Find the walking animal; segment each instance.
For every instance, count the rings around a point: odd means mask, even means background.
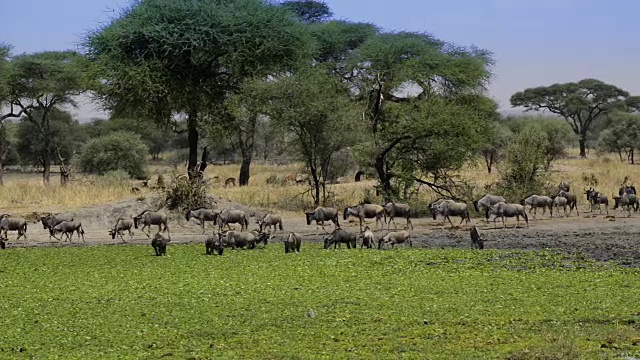
[[[520,215],[524,218],[527,228],[528,226],[528,217],[525,210],[524,206],[520,204],[514,204],[510,203],[500,202],[492,207],[492,213],[496,215],[494,218],[494,227],[495,225],[497,217],[501,217],[503,224],[503,228],[506,228],[505,217],[516,217],[516,227],[518,226]]]
[[[473,202],[476,212],[485,211],[485,218],[488,222],[490,212],[492,207],[496,204],[500,202],[506,202],[505,198],[501,196],[495,195],[487,194],[478,200]]]
[[[2,234],[3,238],[8,240],[8,231],[17,231],[18,233],[17,242],[23,235],[26,241],[27,239],[26,233],[27,229],[27,223],[26,219],[19,217],[12,217],[8,214],[2,214],[0,217],[0,231],[3,235]]]
[[[639,203],[637,195],[633,194],[625,193],[621,197],[617,197],[614,195],[612,196],[614,200],[614,205],[613,209],[615,210],[619,207],[625,210],[625,206],[630,218],[631,214],[631,210],[633,207],[634,212],[638,212]]]
[[[161,234],[159,232],[154,235],[154,236],[151,242],[151,246],[152,246],[155,252],[156,256],[159,256],[166,255],[166,249],[169,241],[170,242],[170,238],[166,238]]]
[[[72,215],[63,215],[59,214],[55,215],[50,214],[40,219],[44,229],[47,229],[49,232],[49,241],[52,237],[56,237],[53,234],[53,228],[60,223],[64,221],[73,221],[74,219]],[[56,238],[57,241],[61,240]]]
[[[356,235],[343,229],[337,228],[330,234],[324,240],[324,249],[328,249],[333,243],[335,249],[338,245],[342,243],[346,243],[348,249],[355,248],[357,247],[356,240]]]
[[[122,239],[123,242],[126,242],[123,237],[123,233],[126,229],[130,237],[130,241],[134,240],[133,239],[133,233],[132,229],[134,225],[132,218],[128,218],[120,217],[116,222],[116,223],[113,227],[109,232],[113,240],[118,236]]]
[[[359,205],[347,207],[344,209],[343,218],[346,221],[350,215],[358,218],[361,232],[363,231],[363,223],[365,219],[375,218],[376,222],[376,228],[379,222],[381,227],[384,228],[383,218],[384,214],[384,209],[382,206],[375,204],[359,204]]]
[[[365,231],[361,233],[360,237],[362,240],[361,244],[361,248],[365,247],[370,249],[373,248],[375,241],[375,236],[368,226],[366,226],[364,230]]]
[[[577,216],[578,214],[579,216],[579,212],[577,204],[577,197],[574,193],[562,190],[560,190],[557,196],[563,197],[567,199],[567,204],[569,207],[569,216],[575,207]]]
[[[608,215],[608,206],[609,204],[608,197],[598,192],[592,187],[588,189],[584,189],[588,201],[590,205],[590,212],[593,212],[596,205],[598,205],[600,215],[602,212],[601,205],[605,205],[606,212]]]
[[[445,220],[449,221],[452,227],[454,226],[450,218],[450,215],[462,217],[461,218],[460,226],[464,220],[468,224],[471,222],[470,217],[468,206],[466,203],[458,202],[451,200],[445,200],[440,202],[436,209],[436,211],[444,216],[443,225]],[[435,211],[434,216],[435,218]]]
[[[624,193],[630,194],[637,195],[636,189],[634,185],[626,186],[628,185],[623,184],[619,189],[619,194],[617,195],[621,197]]]
[[[294,252],[300,253],[300,250],[302,238],[300,234],[294,232],[290,232],[283,240],[284,245],[285,253]]]
[[[223,254],[224,248],[223,242],[222,242],[220,234],[212,234],[214,235],[207,236],[205,239],[205,244],[206,254],[209,255],[214,255],[214,253],[216,253],[220,256]]]
[[[238,224],[241,226],[240,231],[244,231],[248,229],[249,222],[244,211],[233,209],[223,209],[217,217],[217,224],[219,233],[225,226],[230,228],[230,224]]]
[[[213,222],[215,226],[218,214],[220,213],[220,211],[201,207],[196,209],[188,210],[185,215],[186,221],[190,221],[191,217],[199,220],[202,230],[202,234],[206,233],[205,232],[205,222]]]
[[[406,228],[410,227],[413,231],[413,226],[410,219],[410,210],[411,210],[409,205],[391,202],[384,205],[384,220],[387,225],[387,232],[389,229],[390,223],[393,222],[394,224],[394,229],[398,229],[394,220],[395,217],[405,218],[407,222]],[[387,215],[390,218],[387,222]]]
[[[553,200],[551,197],[545,196],[536,195],[534,194],[520,201],[522,206],[530,205],[529,215],[533,209],[534,215],[534,219],[537,215],[537,208],[541,207],[543,210],[543,215],[545,215],[547,207],[550,212],[550,217],[553,217]]]
[[[562,207],[564,213],[564,217],[567,217],[567,208],[568,202],[567,198],[560,196],[556,196],[552,197],[553,201],[553,205],[555,208],[557,216],[559,216],[559,208]]]
[[[561,191],[570,192],[570,183],[565,181],[561,181],[558,186],[558,190]]]
[[[162,232],[167,231],[170,240],[170,231],[167,224],[168,223],[168,219],[167,215],[157,212],[153,212],[149,210],[145,210],[133,218],[134,224],[135,229],[138,229],[140,224],[142,225],[142,231],[144,234],[144,229],[148,227],[147,237],[150,238],[150,229],[152,225],[157,225],[159,228],[158,233]]]
[[[311,225],[311,222],[314,221],[322,226],[324,231],[324,221],[332,221],[336,229],[340,227],[339,222],[338,213],[337,209],[330,207],[318,207],[310,212],[305,212],[306,219],[307,225]]]
[[[283,230],[282,219],[281,215],[269,213],[267,214],[261,219],[257,221],[259,228],[260,232],[264,231],[265,226],[271,234],[271,226],[273,226],[273,232],[276,233],[276,226],[278,226],[281,231]]]
[[[73,233],[76,232],[79,238],[82,237],[83,244],[85,242],[84,235],[84,231],[82,227],[81,222],[73,220],[75,221],[64,221],[60,223],[53,228],[54,235],[60,233],[67,236],[67,241],[72,242]]]
[[[384,247],[388,248],[389,243],[393,249],[395,244],[408,243],[411,248],[412,246],[412,240],[409,232],[405,230],[400,231],[392,232],[387,233],[383,238],[379,240],[378,247],[380,249]]]

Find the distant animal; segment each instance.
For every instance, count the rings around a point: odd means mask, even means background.
[[[473,202],[476,212],[485,211],[485,218],[488,222],[490,212],[492,207],[496,204],[500,202],[506,202],[505,198],[501,196],[496,195],[486,194],[480,199]]]
[[[199,220],[202,230],[202,234],[206,233],[205,232],[205,222],[213,222],[215,227],[217,217],[221,211],[201,207],[196,209],[188,210],[185,215],[186,221],[190,221],[191,217]]]
[[[117,220],[114,226],[110,229],[109,233],[114,240],[118,236],[123,240],[121,241],[126,242],[123,237],[123,233],[126,229],[130,237],[130,241],[134,240],[133,239],[133,233],[132,229],[134,225],[132,218],[127,218],[121,217],[117,219]]]
[[[152,246],[155,252],[156,256],[159,256],[166,255],[166,251],[168,243],[171,241],[170,238],[166,238],[161,234],[159,232],[154,235],[154,236],[151,242],[151,246]]]
[[[324,249],[328,249],[333,243],[335,249],[338,245],[342,243],[346,243],[348,249],[356,249],[357,245],[356,235],[343,229],[337,228],[328,236],[324,238]]]
[[[134,194],[139,194],[141,192],[140,188],[136,187],[132,187],[130,190],[131,193]]]
[[[451,200],[444,200],[438,204],[436,208],[436,212],[442,214],[444,218],[443,221],[448,220],[453,228],[454,226],[450,218],[450,215],[456,216],[460,216],[461,220],[460,224],[465,221],[468,225],[471,221],[467,203],[458,202]],[[435,211],[434,216],[435,218]]]
[[[387,225],[387,230],[389,230],[390,224],[392,221],[394,224],[394,229],[398,229],[394,220],[395,217],[405,218],[407,222],[406,228],[410,227],[413,231],[413,226],[410,219],[410,214],[411,210],[409,205],[398,203],[393,202],[389,202],[383,206],[385,211],[384,212],[384,220]],[[387,221],[387,216],[389,218]]]
[[[361,248],[365,247],[370,249],[371,247],[372,249],[375,243],[375,236],[368,226],[366,226],[364,230],[365,231],[361,233],[360,237],[362,240],[361,244]]]
[[[383,216],[384,218],[384,207],[376,204],[365,204],[363,203],[355,206],[345,207],[343,214],[343,220],[347,220],[350,215],[355,217],[359,219],[360,231],[362,232],[364,219],[368,219],[375,218],[376,222],[376,228],[379,222],[382,229],[384,228]]]
[[[17,242],[23,235],[26,241],[27,239],[26,233],[27,229],[27,223],[26,219],[19,217],[11,217],[10,214],[2,214],[0,217],[0,230],[3,239],[8,239],[7,235],[8,231],[17,231],[18,233]]]
[[[268,244],[269,234],[256,231],[245,232],[241,231],[232,231],[228,231],[222,235],[223,239],[223,243],[225,246],[229,246],[233,249],[240,248],[245,248],[252,249],[256,248],[258,243],[262,242],[265,247]]]
[[[556,210],[556,215],[557,213],[559,217],[559,208],[562,208],[564,213],[564,217],[567,217],[567,207],[568,201],[565,197],[559,196],[554,196],[553,198],[552,196],[553,202],[553,206],[554,206]]]
[[[558,190],[561,191],[570,192],[570,183],[563,180],[563,181],[560,182],[558,186]]]
[[[520,204],[507,203],[503,202],[499,202],[493,206],[491,212],[495,215],[494,220],[494,227],[497,218],[501,217],[503,224],[503,228],[506,228],[505,217],[516,217],[516,228],[518,225],[519,219],[521,216],[524,218],[527,228],[528,226],[528,217],[525,210],[524,206]]]
[[[412,240],[409,232],[405,230],[400,231],[392,232],[387,233],[383,238],[379,240],[378,248],[381,249],[385,247],[388,248],[389,243],[393,249],[395,244],[408,243],[411,248],[412,246]]]
[[[240,231],[244,231],[248,229],[248,220],[244,211],[233,209],[224,209],[217,215],[217,221],[218,231],[220,232],[225,226],[229,227],[230,224],[238,224],[241,226]]]
[[[232,186],[236,186],[236,178],[232,177],[225,179],[225,183],[224,185],[225,187]]]
[[[62,235],[66,235],[68,242],[72,242],[73,233],[76,232],[79,238],[81,237],[84,244],[85,240],[84,237],[84,233],[85,233],[83,229],[80,221],[73,221],[64,221],[55,226],[53,229],[54,234],[62,233]]]
[[[290,232],[283,240],[285,251],[285,253],[294,252],[300,253],[300,250],[302,240],[302,238],[299,234],[294,232]]]
[[[563,197],[567,199],[567,206],[569,206],[569,216],[575,207],[575,209],[578,216],[579,214],[577,203],[577,196],[573,193],[566,191],[562,190],[561,189],[557,195],[558,196]]]
[[[477,226],[472,226],[470,230],[470,233],[472,248],[483,249],[484,249],[484,241],[485,241],[480,235],[476,227]]]
[[[614,200],[614,205],[613,209],[615,210],[619,207],[625,210],[625,206],[630,218],[631,214],[631,208],[636,212],[638,211],[639,203],[638,195],[633,194],[625,193],[621,196],[617,197],[614,195],[612,196]]]
[[[49,241],[53,237],[55,237],[53,233],[53,228],[60,223],[64,221],[73,221],[74,217],[71,215],[62,215],[60,214],[54,215],[51,214],[40,218],[43,228],[49,231]],[[59,241],[61,239],[55,238]]]
[[[220,257],[223,253],[224,249],[224,245],[221,239],[220,234],[212,234],[214,235],[207,236],[205,240],[205,244],[206,252],[207,255],[214,255],[214,253],[217,253]]]
[[[271,234],[271,228],[273,225],[273,231],[275,234],[276,226],[279,226],[279,230],[283,231],[282,219],[281,215],[269,213],[257,221],[259,227],[259,231],[262,232],[266,227]]]
[[[529,213],[530,215],[532,210],[533,210],[535,218],[537,215],[537,208],[542,208],[543,212],[543,215],[545,215],[547,207],[550,212],[550,216],[553,217],[553,200],[551,197],[538,195],[533,194],[521,200],[521,205],[526,206],[530,206]]]
[[[637,195],[636,189],[634,185],[632,185],[628,186],[623,184],[619,189],[619,194],[617,195],[621,197],[624,193],[630,194]]]
[[[146,234],[149,239],[150,237],[150,228],[152,225],[156,225],[159,227],[158,233],[162,232],[167,231],[170,240],[170,231],[167,224],[168,223],[168,219],[167,215],[157,212],[153,212],[149,210],[145,210],[133,218],[134,224],[135,229],[138,229],[140,224],[142,225],[142,231],[144,234],[144,228],[149,228]]]
[[[322,226],[324,230],[324,221],[333,221],[335,228],[340,228],[339,222],[338,213],[337,209],[330,207],[318,207],[311,212],[305,212],[306,219],[307,225],[311,225],[311,222],[314,221]]]
[[[590,205],[590,212],[594,211],[596,205],[598,206],[600,215],[602,212],[601,204],[605,206],[606,212],[608,215],[608,206],[609,204],[608,197],[598,192],[592,187],[588,189],[584,189],[588,201]]]

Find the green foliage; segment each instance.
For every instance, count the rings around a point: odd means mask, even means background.
[[[600,135],[599,142],[599,150],[605,152],[616,152],[619,156],[622,163],[624,161],[623,154],[626,154],[626,160],[633,165],[634,161],[634,152],[640,145],[640,116],[636,114],[615,113],[610,116],[611,121],[607,129],[603,130]]]
[[[321,22],[325,21],[332,17],[333,15],[332,11],[326,3],[321,1],[307,0],[289,0],[281,3],[280,6],[294,13],[298,19],[306,23]]]
[[[211,208],[214,206],[207,194],[207,183],[198,179],[190,179],[186,176],[183,175],[179,176],[174,176],[169,186],[164,190],[165,198],[165,205],[167,209],[185,211],[201,207]]]
[[[0,106],[4,106],[8,102],[10,91],[10,87],[8,81],[10,74],[10,63],[9,58],[10,56],[11,46],[5,43],[0,42]]]
[[[505,150],[507,147],[513,136],[513,132],[505,125],[499,122],[494,122],[489,125],[489,129],[485,134],[480,147],[480,151],[485,161],[488,173],[491,173],[494,165],[500,162],[503,158],[505,154]]]
[[[131,177],[139,179],[146,177],[146,169],[148,149],[140,137],[140,136],[126,132],[115,132],[104,136],[90,140],[82,149],[78,157],[76,162],[81,171],[89,173],[102,174],[106,173],[110,171],[121,170],[126,171]]]

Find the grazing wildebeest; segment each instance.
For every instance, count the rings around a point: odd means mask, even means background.
[[[273,225],[273,232],[276,233],[276,226],[278,226],[281,231],[283,230],[282,219],[281,215],[269,213],[257,221],[261,233],[265,227],[269,230],[269,233],[271,233],[271,228]]]
[[[51,237],[55,237],[52,230],[55,226],[64,221],[73,221],[74,217],[71,215],[63,215],[59,214],[55,215],[50,214],[40,219],[44,229],[48,229],[49,233],[49,240],[51,240]],[[56,238],[57,241],[61,240]]]
[[[300,250],[302,238],[300,234],[294,232],[290,232],[287,236],[283,238],[284,247],[285,249],[285,253],[294,252],[300,253]]]
[[[26,233],[27,229],[27,223],[26,219],[19,217],[12,217],[8,214],[2,214],[0,217],[0,230],[3,234],[3,238],[8,240],[7,231],[17,231],[18,233],[17,242],[23,235],[26,241],[27,239]]]
[[[446,200],[441,198],[434,201],[429,205],[429,210],[431,211],[433,220],[437,220],[437,214],[439,213],[437,209],[438,205],[444,201]]]
[[[459,225],[461,225],[465,220],[468,225],[470,222],[470,216],[467,203],[457,202],[453,200],[445,200],[440,202],[436,209],[437,212],[443,215],[443,225],[445,220],[449,221],[452,227],[454,226],[450,218],[450,215],[457,216],[461,216],[461,221]],[[435,212],[434,215],[435,218]]]
[[[632,185],[628,186],[623,184],[619,189],[619,194],[617,195],[621,197],[624,193],[630,194],[637,195],[636,189],[634,185]]]
[[[366,204],[362,203],[355,206],[345,207],[342,219],[346,221],[350,215],[359,218],[360,231],[362,232],[364,219],[368,219],[375,218],[376,222],[375,226],[377,227],[378,223],[380,223],[381,228],[384,229],[383,217],[384,215],[384,209],[382,206],[375,204]]]
[[[598,192],[592,187],[588,189],[584,189],[588,201],[590,205],[590,212],[593,212],[596,205],[598,205],[600,215],[601,213],[601,205],[605,205],[606,211],[608,215],[608,206],[609,204],[607,196],[602,194]]]
[[[361,249],[362,247],[373,248],[375,241],[375,236],[368,226],[366,226],[364,230],[365,231],[360,234],[360,238],[362,239],[361,245]]]
[[[223,233],[223,243],[228,246],[235,250],[237,248],[243,248],[254,249],[260,241],[265,246],[268,244],[269,234],[256,231],[245,232],[233,231],[234,230]]]
[[[577,204],[577,196],[573,193],[562,190],[561,189],[557,195],[557,196],[566,198],[567,200],[567,204],[569,207],[569,216],[575,207],[575,209],[578,216],[579,212]]]
[[[134,224],[135,229],[138,229],[139,225],[142,224],[142,232],[145,233],[149,239],[150,237],[150,227],[153,225],[157,225],[159,228],[158,233],[162,232],[167,231],[170,240],[170,231],[167,224],[168,223],[168,219],[166,214],[155,212],[149,210],[145,210],[133,218]],[[145,228],[148,228],[148,232],[146,233],[144,231]]]
[[[72,243],[72,237],[74,232],[78,233],[78,237],[82,237],[83,244],[85,242],[84,235],[84,231],[82,227],[81,222],[73,220],[75,221],[64,221],[54,227],[53,230],[54,234],[60,233],[67,236],[67,240]]]
[[[389,202],[383,206],[384,208],[384,220],[387,225],[387,232],[389,229],[391,221],[394,223],[394,229],[398,229],[395,222],[393,218],[398,217],[405,218],[407,222],[406,228],[410,227],[413,231],[413,226],[410,218],[410,214],[411,210],[409,205],[391,202]],[[387,221],[387,215],[390,218]]]
[[[639,203],[637,195],[633,194],[625,193],[619,197],[613,196],[614,201],[614,205],[613,210],[617,209],[619,207],[625,210],[625,206],[627,208],[630,218],[631,214],[631,210],[633,207],[634,212],[637,212],[638,210]]]
[[[155,252],[156,256],[159,256],[166,255],[166,250],[168,242],[171,242],[170,238],[166,238],[159,232],[154,235],[154,236],[151,242],[151,246],[152,246]]]
[[[357,245],[356,235],[343,229],[337,228],[328,236],[324,238],[324,249],[328,249],[333,243],[335,250],[339,244],[343,243],[347,243],[347,248],[352,249],[350,248],[356,249]]]
[[[336,229],[340,227],[338,213],[337,209],[330,207],[318,207],[310,212],[305,212],[306,219],[307,225],[311,225],[311,222],[314,221],[318,224],[320,224],[324,231],[324,221],[332,221]]]
[[[529,215],[533,209],[534,215],[534,219],[537,215],[537,208],[540,207],[543,209],[543,216],[546,212],[547,207],[550,212],[550,216],[553,217],[553,199],[550,197],[537,195],[533,194],[520,201],[522,206],[530,205]]]
[[[563,181],[560,182],[558,186],[558,190],[561,191],[570,192],[570,183],[563,180]]]
[[[472,248],[483,249],[484,249],[484,242],[485,240],[480,236],[476,226],[472,226],[470,230],[470,234],[472,246]]]
[[[378,248],[381,249],[383,248],[383,243],[388,249],[388,245],[391,244],[392,249],[395,244],[408,243],[411,248],[412,246],[412,240],[409,232],[405,230],[393,232],[388,232],[385,236],[380,239],[378,244]]]
[[[207,236],[205,240],[205,244],[206,252],[207,255],[214,255],[216,252],[219,256],[222,255],[224,250],[224,246],[220,236],[220,234],[212,234],[214,235]]]
[[[234,177],[230,177],[225,180],[225,185],[223,186],[228,187],[230,185],[236,186],[236,179]]]
[[[489,214],[492,207],[496,204],[500,202],[506,202],[505,198],[501,196],[496,195],[486,194],[480,199],[473,202],[476,212],[485,211],[485,218],[487,222],[489,219]]]
[[[218,214],[217,219],[217,224],[219,233],[225,226],[230,228],[230,224],[238,224],[241,226],[240,231],[245,231],[248,227],[249,223],[244,211],[233,209],[224,209]]]
[[[554,196],[553,198],[552,196],[553,202],[553,206],[555,207],[557,216],[559,216],[559,209],[561,206],[564,212],[564,217],[567,217],[567,208],[568,202],[567,198],[560,196]]]
[[[205,232],[205,224],[207,221],[212,222],[215,224],[219,211],[202,207],[187,211],[185,215],[186,221],[190,221],[191,217],[199,220],[202,230],[202,234],[206,233]]]
[[[515,226],[518,226],[520,215],[524,218],[527,228],[528,226],[528,217],[525,210],[524,206],[520,204],[515,204],[509,203],[501,202],[496,204],[491,208],[491,212],[496,215],[494,218],[494,226],[496,226],[496,218],[501,217],[503,224],[503,228],[506,228],[505,217],[516,217],[517,222]]]
[[[118,236],[122,239],[123,242],[126,242],[123,237],[123,233],[126,229],[130,237],[131,242],[133,238],[133,233],[132,229],[134,225],[132,220],[134,219],[121,217],[117,219],[116,223],[113,227],[109,232],[113,240]]]

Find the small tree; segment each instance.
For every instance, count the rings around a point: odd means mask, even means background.
[[[618,153],[622,163],[623,161],[623,152],[626,156],[627,162],[631,164],[635,163],[634,157],[636,148],[640,147],[640,116],[634,114],[616,113],[611,116],[611,121],[608,128],[602,131],[599,140],[599,146],[600,150]]]
[[[77,166],[84,172],[93,173],[101,175],[109,171],[124,170],[133,178],[141,179],[146,177],[146,173],[145,169],[147,161],[148,148],[138,135],[124,132],[115,132],[95,139],[90,140],[82,149],[76,160]]]
[[[496,122],[490,125],[490,127],[486,137],[483,142],[480,152],[484,159],[488,174],[491,174],[494,165],[500,161],[504,155],[504,151],[508,145],[510,140],[513,135],[509,128],[500,123]]]

